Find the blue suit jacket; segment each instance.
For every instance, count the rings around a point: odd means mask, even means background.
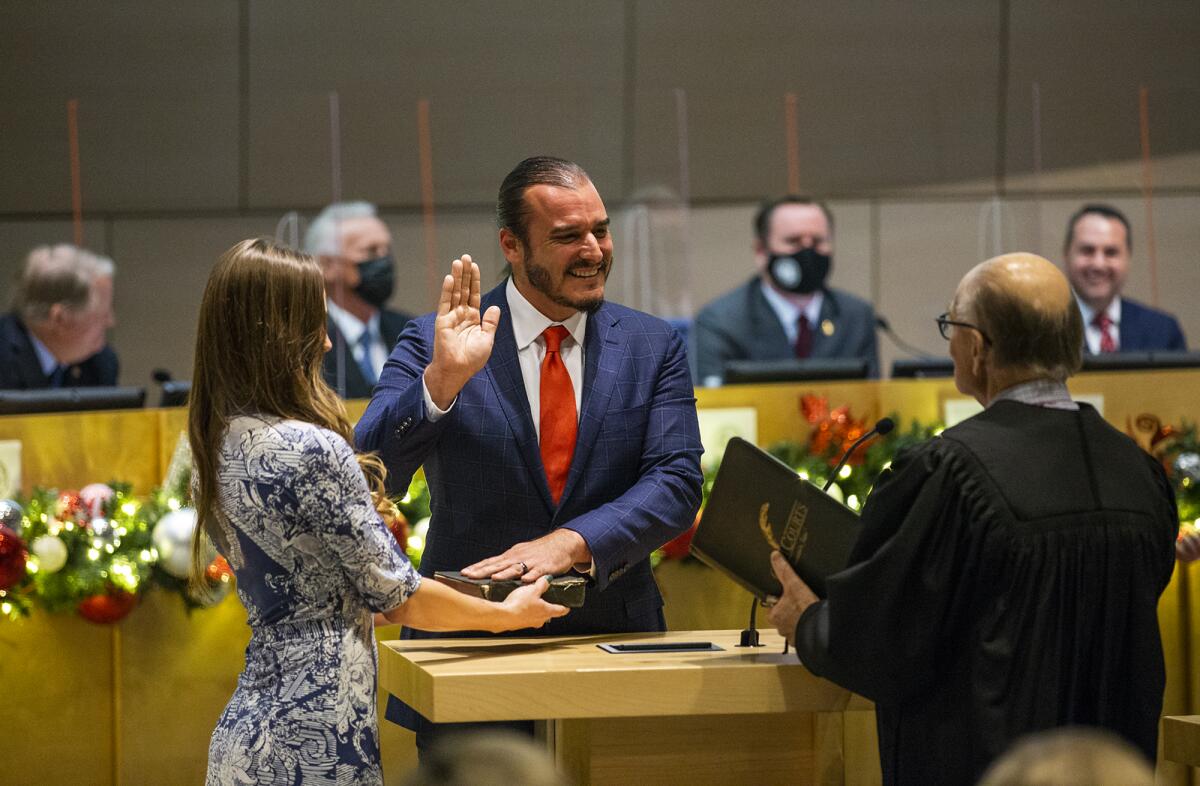
[[[1120,351],[1187,350],[1186,339],[1176,319],[1168,313],[1149,307],[1122,296],[1121,303],[1120,328]]]
[[[420,573],[457,569],[564,526],[579,532],[589,544],[596,566],[596,584],[588,590],[586,605],[540,629],[545,634],[653,630],[663,628],[662,601],[647,558],[651,551],[690,527],[701,500],[700,444],[695,403],[683,342],[666,321],[608,302],[588,318],[584,349],[584,385],[575,453],[560,505],[552,503],[518,358],[503,284],[482,297],[481,310],[497,304],[502,313],[492,355],[484,368],[467,382],[450,411],[433,424],[426,417],[421,377],[432,356],[434,314],[426,315],[408,323],[354,432],[360,450],[378,450],[388,468],[390,489],[402,489],[423,464],[431,495],[432,516]]]

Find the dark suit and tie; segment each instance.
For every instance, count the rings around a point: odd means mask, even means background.
[[[433,513],[421,569],[426,576],[437,570],[456,570],[562,525],[583,533],[594,555],[596,584],[585,607],[549,624],[546,633],[662,629],[661,602],[647,559],[651,551],[690,526],[700,500],[700,445],[694,397],[681,338],[665,321],[609,302],[589,316],[585,342],[582,405],[575,446],[561,500],[556,503],[548,482],[518,359],[503,284],[483,296],[481,310],[496,304],[502,310],[494,348],[485,368],[469,380],[450,411],[435,423],[426,418],[421,375],[432,359],[433,314],[412,320],[395,348],[355,433],[359,449],[379,451],[389,470],[390,488],[401,489],[423,464],[433,502]]]
[[[832,288],[825,290],[818,323],[809,325],[809,338],[804,342],[802,327],[797,329],[800,346],[789,338],[778,316],[764,295],[762,279],[755,277],[740,287],[716,299],[701,310],[690,328],[691,358],[695,382],[706,385],[709,380],[723,378],[725,363],[735,360],[753,360],[770,361],[792,358],[862,358],[868,360],[868,376],[878,376],[878,359],[874,311],[869,303],[846,292]]]
[[[56,387],[87,387],[116,385],[119,367],[117,356],[110,346],[106,346],[99,352],[77,363],[61,365],[47,373],[43,369],[28,329],[16,314],[0,315],[0,390],[29,390]]]
[[[537,630],[548,635],[665,630],[662,600],[648,560],[653,550],[690,528],[703,496],[698,420],[683,339],[666,321],[604,300],[605,286],[614,258],[608,213],[590,177],[575,163],[543,155],[521,161],[504,179],[497,198],[499,243],[512,272],[505,283],[481,296],[479,268],[467,255],[454,261],[443,283],[437,311],[408,323],[354,432],[359,449],[377,450],[388,469],[392,489],[403,488],[417,469],[423,466],[431,497],[431,519],[420,569],[423,574],[460,569],[472,578],[539,580],[541,576],[580,571],[592,578],[583,606]],[[432,741],[430,724],[393,699],[387,717],[416,729],[419,750]],[[405,628],[404,636],[436,636]]]
[[[417,318],[406,327],[354,432],[359,449],[378,450],[389,470],[390,487],[401,490],[423,464],[432,499],[432,518],[421,564],[423,576],[438,570],[457,570],[564,526],[583,534],[593,556],[595,585],[589,588],[585,606],[543,627],[544,634],[665,630],[661,596],[650,569],[649,553],[690,526],[700,502],[702,480],[697,416],[683,341],[665,321],[609,302],[587,317],[580,412],[574,446],[559,500],[542,458],[547,437],[544,415],[540,446],[512,329],[504,284],[482,297],[481,312],[494,305],[502,310],[493,348],[485,367],[465,384],[451,409],[435,422],[428,421],[421,375],[433,359],[434,314]],[[419,722],[393,699],[387,712],[390,720]],[[405,630],[408,636],[437,635]]]
[[[1099,341],[1096,348],[1100,353],[1117,352],[1155,352],[1162,349],[1171,352],[1186,352],[1188,343],[1177,319],[1170,314],[1128,298],[1120,298],[1120,319],[1111,320],[1105,312],[1098,312],[1091,320],[1091,328],[1099,333]],[[1088,345],[1088,353],[1094,349]],[[1110,337],[1105,343],[1105,335]]]
[[[325,354],[323,366],[323,377],[329,385],[346,399],[368,398],[376,381],[373,373],[369,378],[366,369],[354,357],[354,348],[347,343],[332,317],[327,319],[327,331],[334,348]],[[408,314],[384,309],[379,311],[379,331],[383,342],[389,352],[395,345],[404,327],[411,318]],[[344,352],[344,391],[339,389],[338,359],[340,351]],[[344,350],[339,349],[339,344],[344,345]]]

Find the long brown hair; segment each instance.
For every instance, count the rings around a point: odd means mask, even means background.
[[[326,335],[326,306],[322,273],[312,257],[263,239],[250,239],[237,243],[219,258],[208,280],[200,308],[191,391],[189,395],[189,439],[193,457],[193,486],[198,522],[192,546],[191,588],[195,593],[212,590],[204,572],[207,567],[205,538],[217,534],[219,450],[231,420],[241,414],[263,414],[308,422],[333,431],[353,445],[353,432],[342,402],[323,379],[321,371]],[[384,467],[376,455],[359,455],[358,460],[382,514],[394,509],[383,494]]]

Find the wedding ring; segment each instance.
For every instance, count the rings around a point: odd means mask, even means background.
[[[522,561],[518,563],[520,570],[520,575],[524,575],[528,570],[528,568],[525,562]]]

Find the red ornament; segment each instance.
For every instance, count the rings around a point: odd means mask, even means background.
[[[137,603],[138,595],[110,586],[106,592],[90,596],[81,601],[77,608],[78,613],[84,618],[91,622],[98,624],[112,624],[119,621],[129,614]]]
[[[81,516],[87,509],[78,491],[68,490],[60,493],[56,502],[56,516],[60,521],[73,520],[86,520],[87,516]]]
[[[407,542],[409,531],[409,524],[405,516],[397,510],[388,523],[388,527],[397,542],[402,550],[407,549]]]
[[[698,525],[701,519],[702,512],[698,512],[692,525],[688,530],[667,543],[661,548],[665,559],[672,560],[682,559],[688,555],[690,550],[690,546]]]
[[[224,556],[218,555],[208,566],[205,571],[206,578],[211,584],[215,584],[219,582],[228,582],[233,575],[231,568]]]
[[[27,549],[25,543],[15,531],[4,525],[0,524],[0,589],[5,590],[10,589],[22,580],[26,574]]]

